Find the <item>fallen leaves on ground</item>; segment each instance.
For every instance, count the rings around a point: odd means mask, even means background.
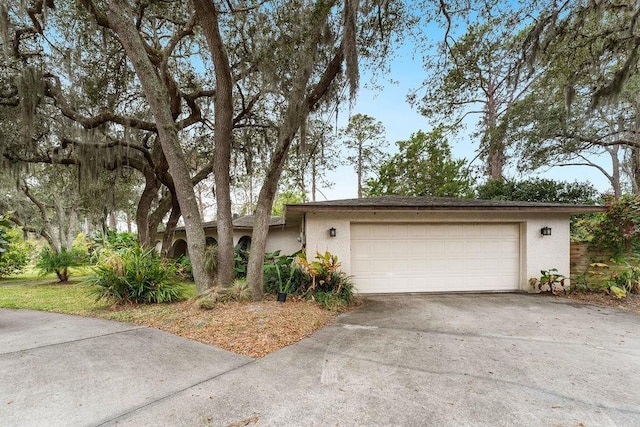
[[[640,315],[640,295],[628,293],[626,298],[618,299],[610,295],[595,293],[576,293],[578,292],[565,295],[558,295],[564,297],[576,302],[601,306],[612,307],[618,308],[634,312]]]
[[[197,302],[189,301],[171,304],[133,307],[116,307],[100,316],[115,320],[125,321],[154,328],[255,358],[260,358],[272,352],[301,340],[333,321],[339,313],[326,310],[314,302],[295,299],[282,303],[271,300],[256,302],[235,302],[219,303],[211,310],[202,310]]]

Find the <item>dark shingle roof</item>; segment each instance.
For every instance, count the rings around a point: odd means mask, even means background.
[[[295,211],[338,210],[436,210],[452,210],[456,211],[471,210],[514,211],[544,211],[574,213],[596,212],[604,210],[601,206],[593,205],[577,205],[558,203],[510,201],[455,198],[385,196],[376,197],[315,202],[287,205],[286,208],[288,212]]]
[[[254,219],[254,215],[247,215],[233,219],[233,228],[236,229],[249,229],[249,230],[253,228]],[[269,227],[285,225],[285,220],[283,216],[271,216]],[[217,228],[217,221],[208,221],[203,223],[203,229],[213,229]],[[184,225],[176,228],[176,230],[183,230],[185,229]]]

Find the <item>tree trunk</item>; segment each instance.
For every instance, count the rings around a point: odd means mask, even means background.
[[[80,228],[79,225],[78,209],[79,201],[79,197],[74,197],[72,204],[69,209],[68,218],[68,226],[66,240],[66,247],[68,251],[72,250],[73,246],[73,242],[78,233]]]
[[[309,95],[305,97],[307,92],[310,78],[315,63],[317,52],[317,44],[333,2],[323,4],[324,9],[319,13],[315,14],[317,24],[310,35],[308,43],[308,49],[301,51],[299,55],[309,55],[299,62],[304,65],[299,68],[293,79],[292,87],[288,96],[288,103],[283,120],[279,138],[268,168],[258,199],[254,221],[252,237],[252,245],[249,258],[247,280],[252,289],[253,299],[257,301],[263,299],[263,271],[264,257],[272,207],[279,180],[286,160],[291,143],[302,123],[307,120],[309,113],[326,94],[331,84],[340,71],[344,56],[342,49],[337,52],[324,71],[322,76]]]
[[[608,150],[610,153],[612,161],[612,165],[611,184],[614,191],[614,198],[619,199],[622,193],[620,177],[620,168],[621,170],[620,160],[618,156],[620,145],[615,145]]]
[[[484,117],[485,125],[486,162],[487,174],[491,180],[503,181],[504,177],[504,168],[506,159],[504,141],[502,135],[497,128],[498,124],[498,118],[497,103],[495,97],[493,84],[489,81],[488,86],[488,98],[485,107],[486,108]]]
[[[154,174],[150,172],[145,173],[145,186],[139,200],[137,205],[135,223],[136,221],[138,242],[143,247],[148,248],[153,247],[155,242],[155,232],[150,226],[150,213],[153,202],[157,196],[160,184]]]
[[[68,282],[69,278],[68,268],[64,266],[64,268],[55,270],[56,275],[61,283],[65,283]]]
[[[110,211],[108,215],[108,224],[110,229],[117,231],[117,213],[114,211]]]
[[[174,203],[172,208],[171,213],[167,222],[163,236],[161,251],[162,256],[167,257],[172,245],[176,227],[181,215],[180,206],[176,203]]]
[[[312,160],[312,169],[311,174],[312,184],[311,197],[313,202],[317,201],[316,200],[317,182],[317,168],[316,157],[315,154]]]
[[[234,277],[234,262],[233,231],[230,190],[230,173],[233,120],[232,78],[231,69],[218,24],[218,13],[214,3],[210,0],[194,0],[195,10],[208,44],[214,66],[216,84],[214,125],[215,129],[214,140],[215,144],[214,157],[214,172],[215,194],[217,205],[218,261],[217,272],[217,280],[224,285],[230,284]]]
[[[362,198],[362,183],[363,163],[364,159],[363,158],[363,148],[362,146],[363,142],[360,142],[358,149],[357,175],[357,196],[359,199]]]
[[[61,243],[52,225],[46,210],[46,206],[33,195],[25,182],[22,182],[21,189],[23,192],[37,207],[44,224],[44,232],[40,234],[47,240],[51,249],[55,253],[59,253],[61,249]]]
[[[165,156],[169,165],[169,170],[173,178],[176,194],[184,218],[187,243],[195,281],[198,292],[204,292],[212,286],[212,282],[204,267],[205,235],[187,164],[182,150],[179,143],[177,127],[172,115],[169,93],[165,83],[159,76],[146,52],[144,43],[132,20],[133,14],[129,7],[120,0],[109,0],[108,15],[111,27],[117,34],[136,72],[157,126],[160,143]]]
[[[636,147],[631,147],[631,178],[633,194],[636,195],[640,194],[640,150]]]

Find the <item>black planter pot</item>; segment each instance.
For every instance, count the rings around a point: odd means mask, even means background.
[[[277,301],[280,302],[284,302],[286,301],[287,293],[283,293],[279,292],[277,294]]]

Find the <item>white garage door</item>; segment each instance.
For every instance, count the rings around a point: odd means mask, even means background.
[[[426,223],[409,224],[395,223],[381,223],[369,224],[352,223],[351,228],[351,264],[357,292],[362,293],[416,292],[467,291],[505,291],[518,289],[520,264],[519,223],[450,223],[446,224]]]

